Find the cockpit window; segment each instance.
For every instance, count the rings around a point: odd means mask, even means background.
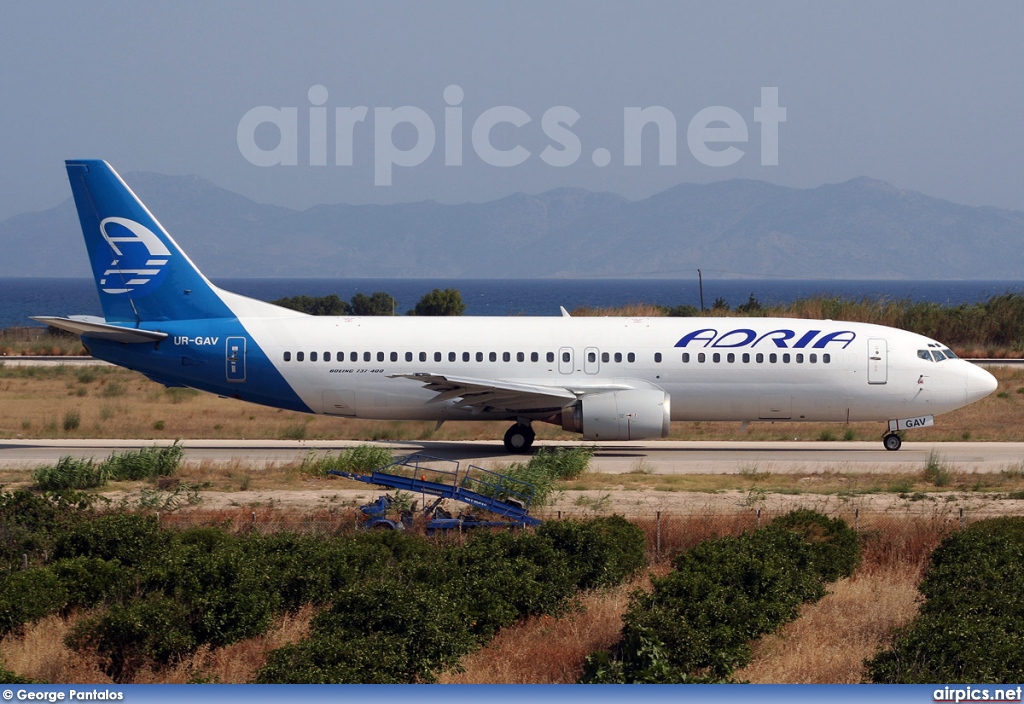
[[[928,350],[917,350],[917,356],[923,360],[932,361],[931,357]]]
[[[958,358],[952,350],[948,349],[942,349],[945,354],[947,359],[956,359]]]
[[[938,350],[932,350],[932,355],[935,361],[938,362],[942,361],[946,358],[942,351]]]

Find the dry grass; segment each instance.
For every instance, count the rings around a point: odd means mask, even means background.
[[[306,635],[315,612],[314,606],[305,606],[295,613],[279,617],[265,634],[220,648],[214,649],[205,646],[176,664],[156,671],[143,667],[131,684],[165,683],[180,684],[193,682],[246,683],[251,681],[271,650],[296,642]],[[113,681],[103,673],[99,659],[92,653],[78,653],[64,646],[64,638],[77,619],[50,616],[26,628],[23,634],[10,634],[0,642],[0,659],[7,668],[23,676],[51,683],[74,684],[109,684]]]
[[[626,608],[629,592],[641,585],[639,581],[630,585],[589,593],[580,598],[577,609],[557,619],[547,616],[530,618],[503,630],[484,648],[464,657],[460,664],[461,671],[444,673],[439,679],[442,684],[552,684],[576,682],[581,675],[584,659],[593,651],[607,648],[617,640],[622,626],[621,618]]]
[[[862,564],[851,578],[842,580],[832,585],[830,594],[818,602],[804,606],[798,619],[754,644],[752,663],[734,674],[736,680],[767,684],[788,683],[852,684],[864,681],[865,671],[864,662],[889,643],[892,632],[915,616],[919,607],[917,587],[931,552],[953,525],[942,516],[937,515],[908,521],[882,517],[867,531]]]

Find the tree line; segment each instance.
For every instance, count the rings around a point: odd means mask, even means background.
[[[310,296],[304,295],[281,298],[270,302],[276,305],[313,315],[324,316],[340,316],[344,315],[367,316],[388,316],[397,315],[398,305],[396,299],[386,292],[378,291],[368,296],[362,293],[357,293],[348,301],[343,300],[336,293],[323,296]],[[435,289],[421,297],[413,309],[407,311],[405,315],[430,316],[444,316],[463,315],[466,307],[458,290],[450,288]]]

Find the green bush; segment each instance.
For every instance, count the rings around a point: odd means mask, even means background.
[[[361,445],[343,451],[337,455],[317,455],[310,453],[304,458],[300,469],[303,473],[316,476],[326,475],[328,471],[340,471],[364,474],[379,470],[393,463],[394,457],[390,450],[383,446]]]
[[[538,535],[550,538],[555,548],[566,554],[576,573],[576,585],[582,589],[615,585],[623,582],[646,565],[646,542],[643,530],[619,516],[592,518],[586,521],[571,520],[546,522],[537,531]]]
[[[62,584],[67,594],[65,607],[91,607],[101,603],[110,603],[123,601],[131,595],[135,587],[137,572],[124,567],[117,559],[109,560],[97,557],[78,557],[56,560],[49,568]]]
[[[81,459],[69,456],[63,456],[58,461],[56,465],[40,467],[33,472],[33,481],[42,491],[60,491],[70,489],[82,489],[93,488],[104,485],[108,480],[108,472],[106,466],[102,464],[97,464],[91,459]]]
[[[143,665],[165,664],[194,650],[197,644],[189,625],[189,614],[186,607],[161,594],[152,593],[123,605],[115,604],[105,613],[87,618],[77,623],[65,640],[69,646],[79,651],[92,649],[101,657],[103,671],[117,683],[129,682]]]
[[[456,663],[459,657],[472,649],[476,643],[457,603],[447,594],[407,578],[397,571],[392,571],[339,592],[331,609],[314,618],[312,637],[301,645],[272,652],[267,665],[257,676],[257,682],[409,683],[434,681],[436,671]]]
[[[1019,567],[1024,561],[1024,517],[1006,517],[981,521],[949,537],[933,552],[928,571],[918,589],[926,598],[917,617],[894,635],[892,646],[867,662],[871,680],[882,683],[914,683],[943,681],[953,683],[992,681],[1012,682],[1024,680],[1024,661],[1020,656],[1024,643],[1024,605],[1019,597],[1024,590],[1024,574]]]
[[[540,448],[527,463],[516,463],[504,469],[502,473],[516,480],[526,482],[534,486],[533,506],[542,506],[547,502],[557,482],[576,478],[585,472],[593,455],[593,449],[586,447],[574,448]]]
[[[123,565],[130,567],[142,566],[165,557],[168,536],[159,528],[156,517],[131,514],[108,514],[80,522],[65,529],[55,539],[54,558],[94,557],[106,560],[117,560]]]
[[[139,480],[173,475],[177,473],[184,456],[184,448],[177,441],[171,446],[154,446],[119,453],[115,452],[105,461],[108,477],[112,480]]]
[[[21,626],[58,611],[64,607],[67,601],[68,595],[60,579],[48,568],[36,568],[12,573],[0,579],[0,637]]]
[[[774,520],[768,527],[773,530],[786,530],[798,534],[809,546],[812,556],[813,566],[826,583],[850,576],[859,564],[860,560],[859,536],[843,519],[831,518],[812,510],[802,509],[792,511]]]
[[[406,663],[405,640],[389,634],[369,633],[342,640],[330,635],[318,636],[274,650],[269,655],[265,664],[258,672],[255,681],[259,684],[332,684],[341,683],[364,684],[399,684],[407,682],[404,673]]]
[[[801,604],[819,599],[825,594],[824,581],[852,568],[847,550],[857,551],[856,535],[851,543],[846,525],[809,512],[795,512],[764,529],[738,536],[708,540],[676,557],[671,574],[653,581],[653,592],[635,592],[625,615],[621,639],[610,652],[593,654],[587,661],[583,682],[653,682],[670,683],[722,681],[750,659],[750,641],[774,630],[797,615]]]

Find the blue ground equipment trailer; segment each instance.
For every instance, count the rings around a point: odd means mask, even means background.
[[[425,517],[427,533],[483,527],[522,527],[539,525],[541,521],[528,514],[535,490],[532,484],[472,465],[463,470],[457,461],[413,453],[369,474],[330,470],[329,474],[422,496],[424,508],[420,513],[414,507],[406,508],[397,519],[388,516],[395,513],[395,498],[386,494],[360,508],[367,517],[366,527],[398,529],[411,526],[418,514]],[[453,516],[443,505],[449,499],[495,515],[496,520],[485,520],[473,513],[461,512]],[[429,505],[426,496],[436,497]]]

